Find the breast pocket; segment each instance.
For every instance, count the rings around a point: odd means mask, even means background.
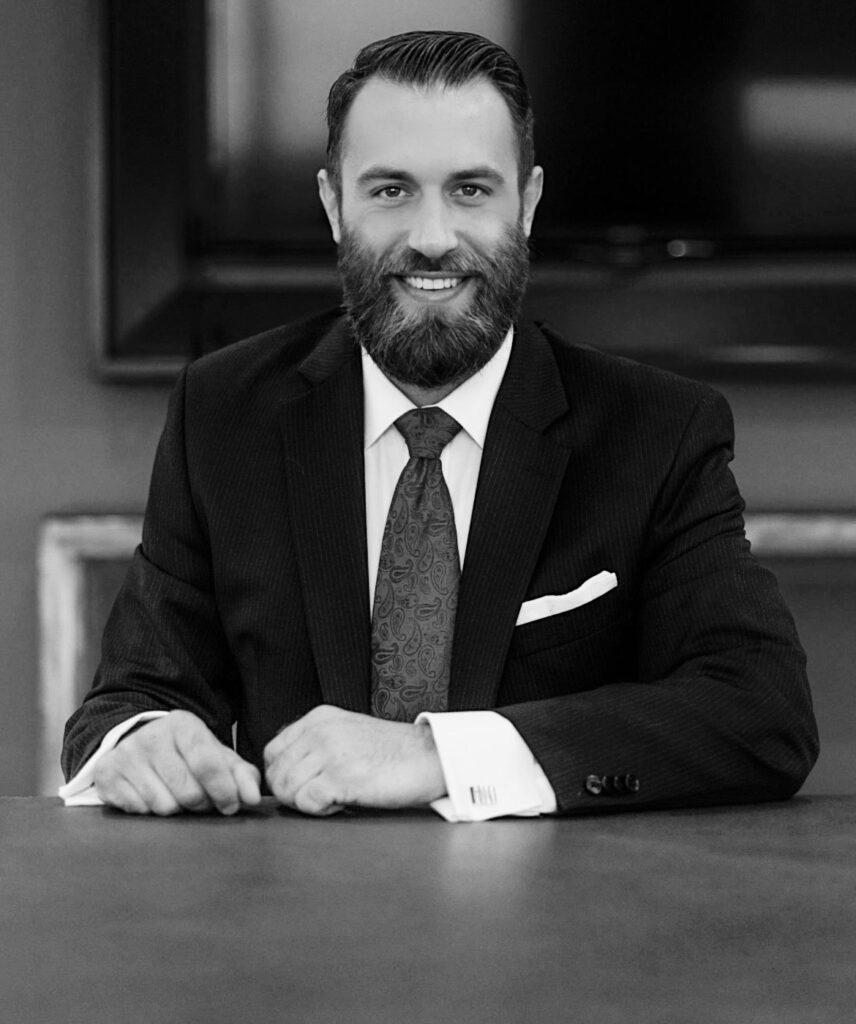
[[[508,658],[520,658],[546,649],[580,641],[612,626],[621,624],[629,619],[629,611],[619,588],[610,592],[580,607],[555,615],[545,617],[515,628]]]

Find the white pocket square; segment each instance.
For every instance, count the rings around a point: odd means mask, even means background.
[[[563,595],[547,595],[522,603],[516,623],[517,626],[575,609],[596,599],[618,586],[616,573],[604,570],[589,579],[577,588]]]

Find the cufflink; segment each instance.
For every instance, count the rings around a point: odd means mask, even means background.
[[[498,799],[495,787],[490,785],[478,785],[469,787],[470,800],[473,805],[482,807],[493,806],[497,804]]]

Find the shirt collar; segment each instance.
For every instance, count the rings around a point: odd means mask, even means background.
[[[513,335],[512,326],[498,350],[484,367],[461,384],[442,400],[436,404],[453,417],[477,444],[483,449],[492,408],[510,358]],[[361,347],[363,377],[364,409],[364,444],[366,449],[372,446],[401,415],[415,407],[411,401],[384,375],[365,350]]]

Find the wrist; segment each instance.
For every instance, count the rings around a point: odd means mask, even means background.
[[[431,727],[428,722],[423,721],[413,725],[419,747],[421,758],[425,766],[424,772],[425,782],[425,796],[424,803],[428,804],[447,795],[447,789],[445,777]]]

